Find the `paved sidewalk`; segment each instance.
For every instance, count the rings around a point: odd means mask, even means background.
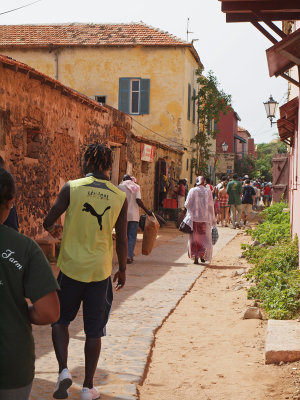
[[[107,329],[107,335],[102,342],[102,350],[94,382],[101,392],[103,400],[133,400],[137,398],[136,386],[142,379],[155,331],[159,327],[181,299],[205,269],[204,265],[194,265],[187,255],[187,235],[183,234],[165,245],[155,248],[150,256],[137,256],[134,264],[128,266],[126,286],[119,292],[115,294],[113,307]],[[49,327],[34,327],[34,333],[36,340],[36,373],[31,400],[50,400],[57,377],[57,364],[51,341],[51,331]],[[81,310],[75,321],[70,326],[69,367],[73,376],[73,384],[70,390],[69,399],[79,399],[84,373],[84,344],[85,336],[83,330]],[[220,237],[214,248],[214,255],[218,252],[236,235],[237,231],[227,228],[218,228]]]

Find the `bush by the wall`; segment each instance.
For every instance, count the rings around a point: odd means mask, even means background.
[[[265,244],[265,247],[252,247],[248,245],[243,247],[245,249],[244,254],[251,264],[255,264],[248,275],[254,284],[248,292],[248,298],[255,298],[260,302],[261,306],[267,313],[269,318],[278,319],[289,319],[296,318],[300,309],[300,272],[298,268],[298,238],[292,239],[290,233],[289,213],[281,212],[288,205],[284,203],[277,203],[265,210],[263,214],[264,222],[251,232],[252,237]]]

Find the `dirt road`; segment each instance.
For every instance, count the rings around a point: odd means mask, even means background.
[[[246,291],[247,281],[240,276],[232,277],[236,268],[248,267],[246,260],[238,258],[241,253],[240,244],[251,240],[241,233],[232,241],[213,259],[212,264],[197,281],[157,332],[152,353],[144,382],[139,388],[140,400],[192,400],[229,400],[300,399],[299,392],[300,362],[284,365],[264,365],[264,351],[266,328],[266,321],[241,319],[244,311],[251,301],[247,300]]]

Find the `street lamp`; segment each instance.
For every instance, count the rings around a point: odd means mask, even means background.
[[[276,121],[274,122],[272,121],[276,114],[278,103],[273,98],[271,94],[270,97],[268,101],[266,102],[264,102],[265,109],[267,114],[267,118],[271,119],[270,120],[271,126],[276,123]]]
[[[228,148],[228,144],[225,142],[223,142],[222,146],[223,152],[227,152]]]

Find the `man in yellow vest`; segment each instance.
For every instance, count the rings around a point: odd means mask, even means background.
[[[44,221],[44,228],[55,237],[59,236],[61,227],[54,222],[66,211],[63,233],[58,263],[60,270],[58,279],[61,289],[59,293],[61,312],[59,320],[52,327],[52,339],[59,366],[59,374],[53,397],[57,399],[64,399],[68,397],[68,389],[72,383],[72,378],[67,363],[69,337],[68,326],[75,318],[82,302],[84,326],[86,336],[85,347],[85,377],[81,394],[81,400],[94,400],[99,398],[100,394],[93,384],[93,380],[101,350],[101,337],[106,335],[105,329],[111,307],[113,297],[111,279],[113,250],[112,235],[113,226],[116,231],[116,248],[119,264],[119,269],[114,276],[117,291],[124,286],[126,277],[125,273],[127,257],[127,204],[126,195],[109,181],[110,172],[112,165],[112,151],[106,146],[96,143],[86,147],[83,159],[83,171],[87,175],[83,178],[67,182],[60,192],[55,203]]]

